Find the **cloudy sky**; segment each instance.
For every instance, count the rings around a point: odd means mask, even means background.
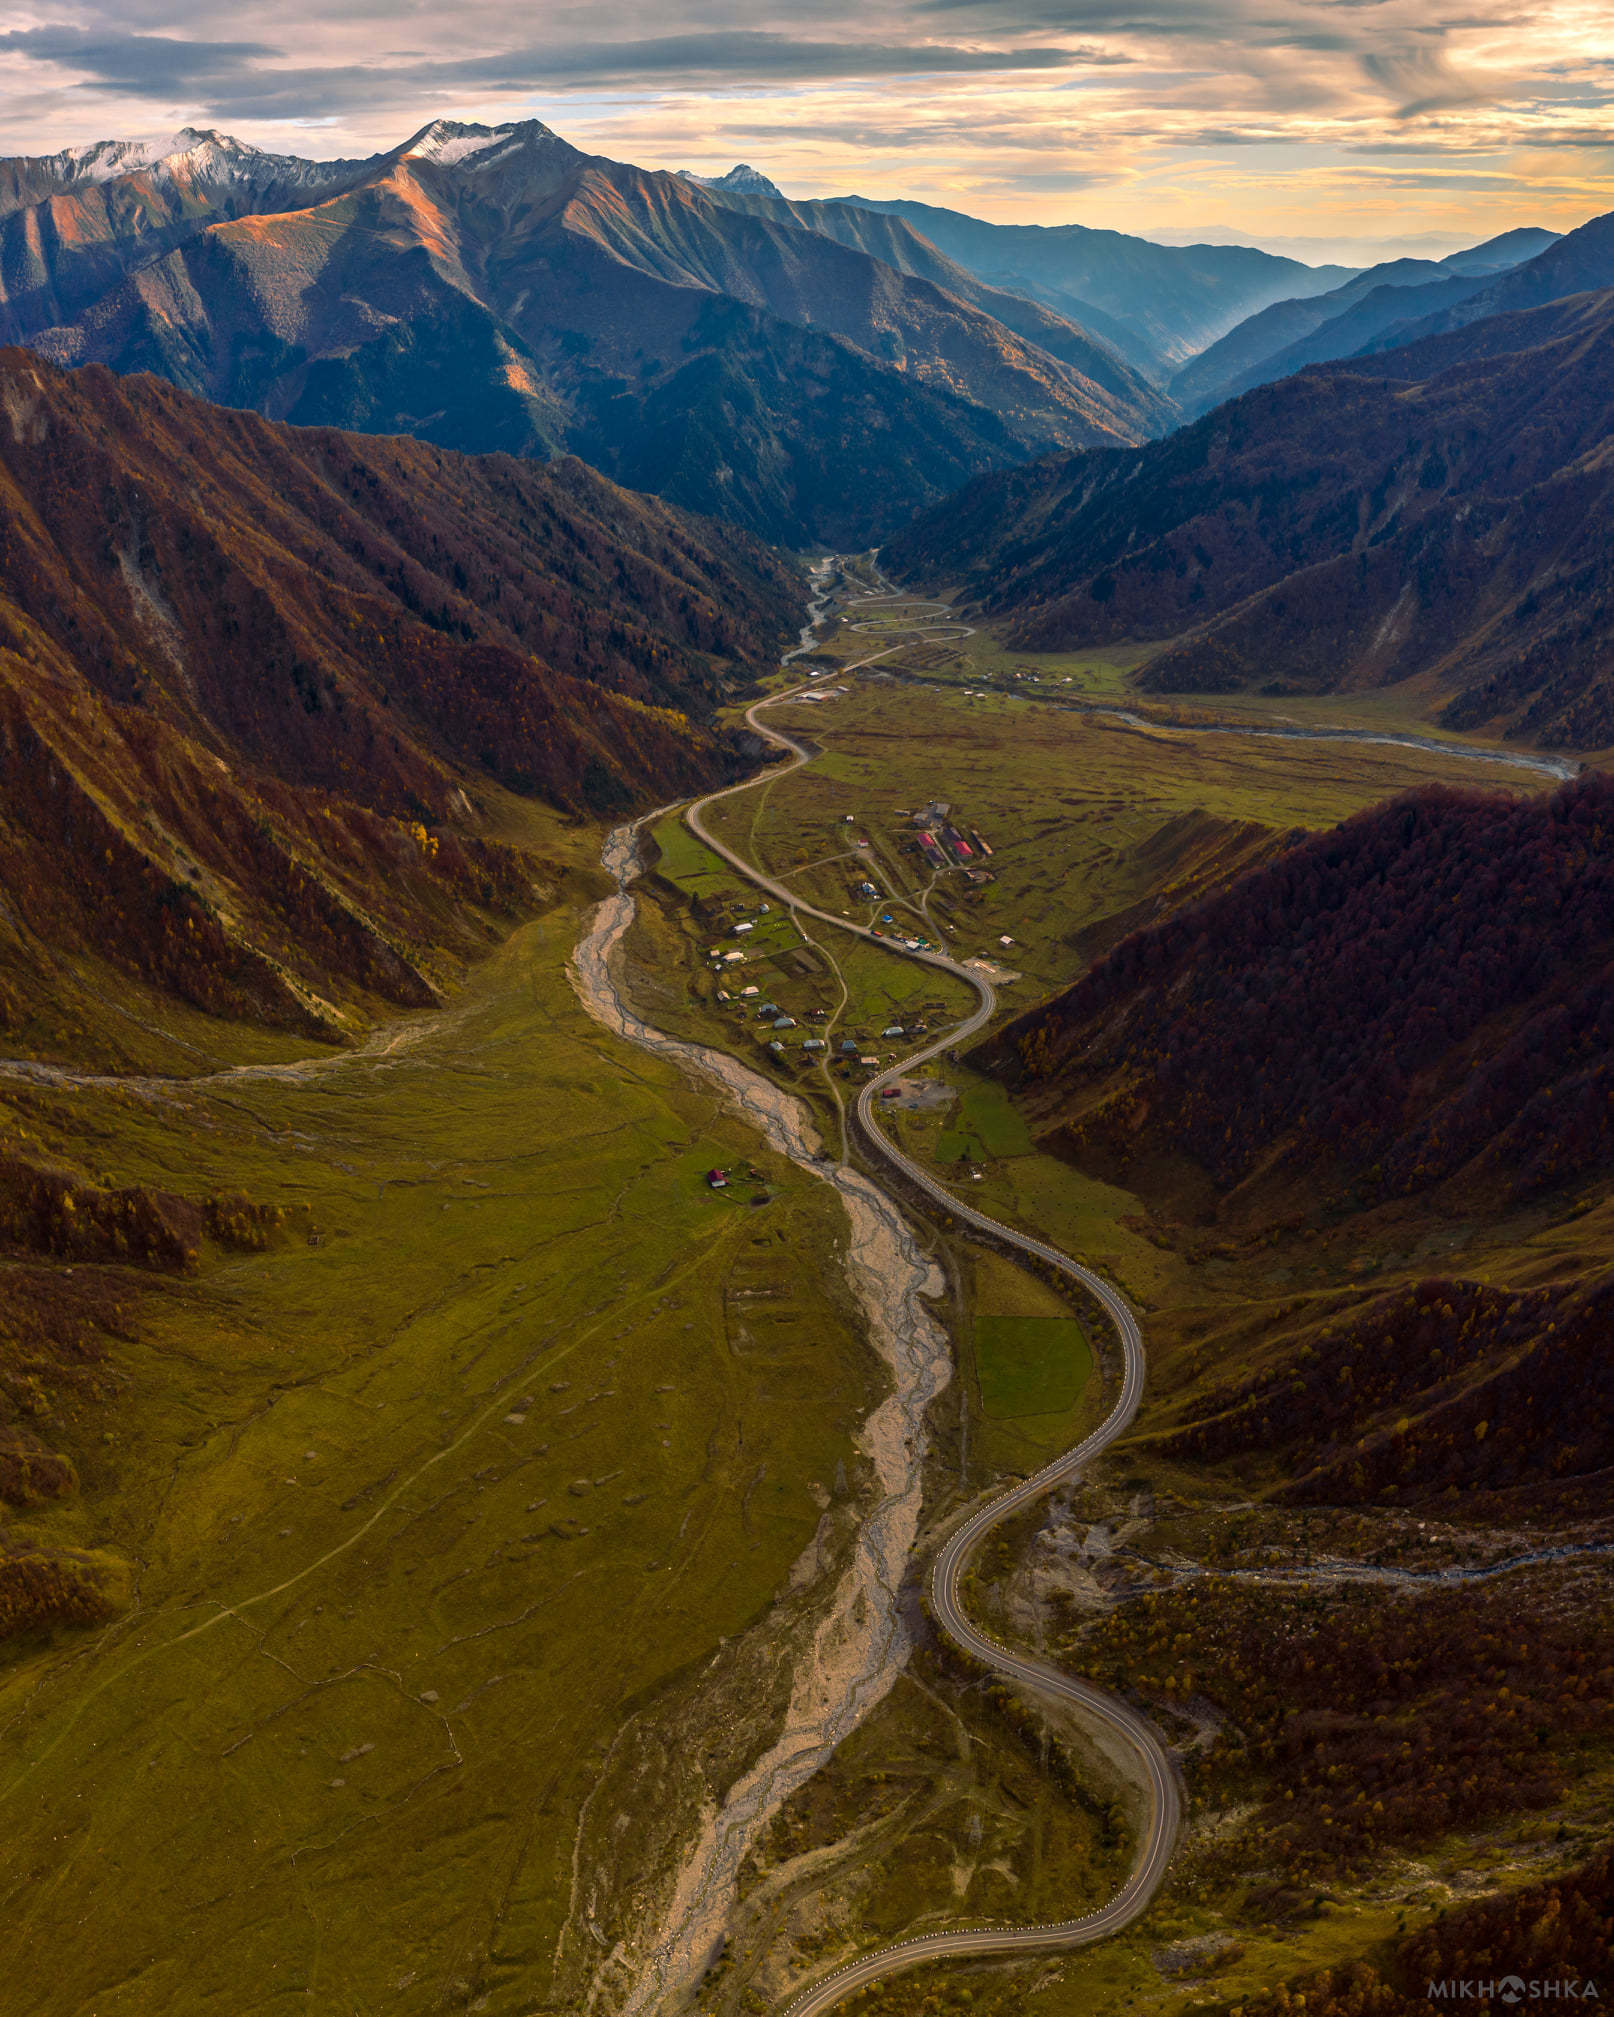
[[[593,0],[586,5],[449,0],[286,0],[260,9],[207,0],[41,0],[0,10],[0,148],[20,154],[112,136],[153,137],[187,123],[216,126],[263,146],[310,155],[364,154],[395,143],[435,115],[492,121],[538,116],[580,145],[654,167],[718,170],[745,158],[795,194],[913,195],[1000,220],[1089,222],[1176,240],[1205,235],[1325,256],[1361,239],[1441,249],[1526,222],[1565,226],[1614,207],[1614,15],[1607,0],[812,0]]]

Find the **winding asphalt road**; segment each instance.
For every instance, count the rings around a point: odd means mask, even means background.
[[[932,1615],[958,1646],[1001,1676],[1070,1704],[1124,1742],[1135,1755],[1149,1807],[1133,1867],[1124,1886],[1105,1905],[1080,1918],[1025,1927],[987,1926],[921,1935],[883,1947],[839,1968],[793,1996],[785,2017],[816,2017],[857,1989],[923,1962],[970,1956],[1033,1954],[1072,1948],[1116,1933],[1144,1910],[1169,1865],[1180,1821],[1180,1788],[1171,1762],[1152,1726],[1129,1705],[991,1637],[962,1608],[961,1583],[970,1558],[989,1533],[1017,1512],[1070,1478],[1121,1434],[1137,1411],[1144,1385],[1145,1359],[1141,1329],[1129,1305],[1108,1281],[1055,1247],[1011,1228],[964,1203],[886,1137],[877,1124],[876,1098],[891,1080],[968,1039],[989,1021],[996,1009],[996,994],[987,976],[945,955],[908,949],[882,937],[875,941],[891,953],[938,968],[968,983],[980,997],[977,1010],[937,1041],[866,1083],[858,1094],[857,1113],[865,1138],[876,1153],[953,1217],[1055,1267],[1098,1299],[1114,1325],[1123,1365],[1120,1389],[1109,1415],[1084,1441],[1033,1475],[997,1494],[952,1532],[935,1560],[931,1581]],[[748,862],[708,828],[703,817],[712,805],[811,762],[813,752],[794,738],[759,721],[760,712],[813,685],[810,680],[759,701],[746,714],[747,723],[766,741],[793,753],[793,763],[709,795],[686,807],[683,817],[693,833],[753,884],[789,908],[845,931],[874,940],[872,929],[818,908]]]

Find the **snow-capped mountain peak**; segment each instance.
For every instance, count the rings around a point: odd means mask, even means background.
[[[557,140],[551,130],[538,121],[510,122],[494,127],[439,118],[426,127],[400,150],[402,157],[418,161],[429,161],[440,167],[469,164],[484,165],[482,157],[499,158],[514,148],[535,140]]]
[[[241,182],[307,185],[324,183],[351,165],[272,154],[220,131],[186,126],[168,137],[155,140],[110,139],[47,156],[45,165],[64,185],[105,184],[135,174],[147,174],[164,183]]]
[[[198,165],[226,160],[235,161],[258,154],[259,150],[214,130],[185,127],[162,141],[109,139],[82,147],[64,149],[56,158],[68,179],[102,182],[172,161],[194,162]]]
[[[782,192],[770,179],[748,164],[739,163],[720,176],[703,175],[689,170],[679,171],[683,178],[706,187],[724,190],[743,195],[758,195],[776,198],[782,198]]]

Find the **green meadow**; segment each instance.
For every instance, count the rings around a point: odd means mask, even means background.
[[[208,1250],[197,1278],[136,1280],[128,1335],[113,1342],[106,1403],[59,1434],[83,1480],[78,1498],[19,1520],[38,1539],[106,1550],[127,1565],[130,1603],[108,1626],[12,1647],[0,1684],[6,1739],[0,1773],[0,1970],[37,2013],[487,2010],[580,2009],[602,1951],[587,1926],[618,1931],[684,1846],[699,1808],[764,1744],[790,1665],[777,1654],[789,1568],[859,1469],[851,1434],[880,1383],[842,1296],[843,1217],[828,1189],[760,1152],[756,1135],[662,1064],[607,1037],[578,1006],[563,969],[583,915],[561,911],[520,930],[447,1013],[420,1021],[386,1057],[338,1057],[303,1075],[231,1078],[134,1097],[91,1090],[53,1095],[45,1118],[57,1146],[93,1146],[122,1176],[195,1192],[225,1185],[294,1209],[313,1230],[245,1259]],[[645,1752],[632,1857],[612,1853],[615,1808],[592,1796],[626,1732]],[[764,1181],[713,1194],[706,1170],[755,1163]]]
[[[1396,746],[1192,733],[1049,704],[1006,689],[971,698],[956,684],[901,682],[873,668],[851,676],[849,694],[828,706],[803,708],[784,701],[773,711],[781,726],[807,733],[826,750],[813,764],[716,808],[720,830],[825,907],[868,919],[849,888],[865,859],[905,923],[965,955],[987,955],[1026,977],[1003,994],[1010,1011],[1077,976],[1092,955],[1078,935],[1242,862],[1293,831],[1323,827],[1422,782],[1530,791],[1550,789],[1551,779],[1514,768]],[[958,868],[937,871],[918,851],[910,814],[933,797],[947,801],[961,827],[978,829],[994,852],[969,863],[993,880],[971,886]],[[848,835],[867,838],[867,849],[849,848]]]

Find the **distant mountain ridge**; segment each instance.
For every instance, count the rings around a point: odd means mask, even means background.
[[[991,286],[1028,295],[1111,341],[1136,365],[1162,379],[1244,319],[1278,300],[1330,289],[1351,277],[1353,269],[1339,266],[1314,267],[1252,247],[1205,245],[1177,247],[1081,225],[998,225],[924,203],[848,196],[841,203],[900,217],[949,257]]]
[[[1426,311],[1401,323],[1382,338],[1365,344],[1355,355],[1365,355],[1408,346],[1496,317],[1509,316],[1581,294],[1614,286],[1614,216],[1613,212],[1592,219],[1558,238],[1534,257],[1512,266],[1460,300],[1426,303]]]
[[[235,182],[289,193],[298,188],[312,193],[339,186],[363,163],[351,160],[320,161],[269,153],[211,129],[185,127],[162,143],[108,140],[39,157],[15,157],[0,161],[0,215],[63,192],[76,193],[131,177],[142,177],[145,188],[196,189]]]
[[[1167,430],[1178,418],[1176,406],[1126,357],[1123,348],[1046,307],[1033,297],[990,286],[945,254],[899,216],[848,201],[795,200],[723,182],[710,184],[732,207],[752,216],[776,220],[868,254],[907,276],[927,281],[977,308],[1082,373],[1100,387],[1127,401],[1155,433]]]
[[[691,170],[679,171],[683,177],[704,187],[744,195],[753,195],[783,200],[783,194],[769,178],[748,164],[739,163],[720,176],[703,175]]]
[[[980,480],[886,545],[886,565],[910,582],[956,582],[1025,649],[1076,649],[1125,640],[1163,644],[1138,677],[1154,692],[1219,692],[1254,686],[1274,695],[1371,687],[1422,677],[1451,695],[1443,718],[1459,729],[1489,725],[1554,745],[1596,750],[1614,743],[1614,288],[1484,319],[1378,356],[1320,365],[1222,406],[1168,439],[1135,450],[1087,453]],[[1495,283],[1496,293],[1519,286],[1528,266]]]
[[[721,190],[582,153],[535,120],[496,128],[436,121],[402,146],[362,162],[302,163],[190,131],[167,154],[115,146],[0,164],[0,334],[58,361],[150,370],[215,400],[302,423],[406,433],[469,451],[576,452],[613,477],[790,543],[863,544],[977,472],[1056,447],[1142,440],[1175,417],[1170,403],[1059,315],[1014,311],[1039,337],[1029,340],[963,295],[766,209],[739,207],[732,173]],[[1077,365],[1085,346],[1104,367],[1101,383]]]
[[[1500,273],[1539,256],[1558,241],[1559,233],[1525,227],[1439,260],[1400,259],[1369,268],[1329,292],[1283,300],[1246,319],[1182,368],[1171,380],[1171,393],[1190,417],[1262,383],[1285,377],[1309,363],[1355,354],[1389,331],[1398,331],[1445,306],[1481,296]]]

